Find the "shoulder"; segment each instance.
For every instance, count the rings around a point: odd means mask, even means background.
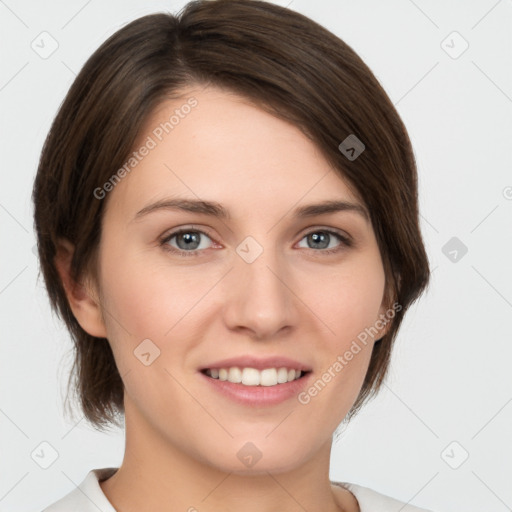
[[[348,490],[354,495],[359,504],[360,510],[362,512],[433,512],[428,510],[416,507],[395,499],[366,487],[351,483],[339,482],[331,482],[334,484],[342,487]]]
[[[119,468],[104,468],[100,469],[95,469],[90,471],[80,485],[71,491],[62,498],[45,508],[42,512],[116,512],[104,494],[99,484],[99,482],[110,477]]]

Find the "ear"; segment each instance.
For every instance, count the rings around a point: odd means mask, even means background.
[[[380,331],[376,339],[379,340],[388,333],[393,323],[393,320],[397,312],[401,310],[402,306],[397,303],[394,296],[391,285],[387,285],[379,312],[379,318],[376,322],[376,326]]]
[[[68,240],[61,238],[58,243],[54,262],[61,279],[70,307],[76,319],[80,325],[86,332],[95,337],[107,338],[107,334],[99,302],[98,295],[95,285],[90,282],[88,285],[82,282],[78,283],[72,280],[70,273],[70,269],[72,258],[74,251],[74,247]]]
[[[379,334],[375,336],[375,341],[379,340],[385,336],[388,332],[392,324],[392,320],[389,316],[389,308],[385,307],[381,307],[379,311],[379,317],[376,321],[375,325],[379,330]],[[388,315],[385,314],[388,312]]]

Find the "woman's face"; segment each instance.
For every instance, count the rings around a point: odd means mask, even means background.
[[[137,439],[157,439],[161,449],[169,448],[226,471],[284,471],[303,464],[331,442],[331,436],[356,399],[366,373],[374,341],[384,333],[380,315],[386,311],[383,301],[385,278],[380,254],[369,219],[356,207],[323,213],[307,206],[333,201],[363,206],[309,140],[297,128],[262,111],[236,95],[215,88],[195,89],[181,99],[164,103],[153,113],[136,146],[137,163],[103,200],[108,201],[102,225],[99,264],[105,334],[110,343],[124,384],[127,432],[145,433]],[[223,379],[230,367],[239,367],[245,384],[216,379],[205,374],[205,369],[215,369]],[[296,369],[309,370],[300,380],[274,384],[291,377]],[[215,203],[226,215],[218,215],[200,202]],[[373,338],[367,331],[377,325],[382,331]],[[236,381],[241,373],[230,369],[228,378]],[[183,208],[164,203],[186,201]],[[259,373],[243,367],[267,370]]]

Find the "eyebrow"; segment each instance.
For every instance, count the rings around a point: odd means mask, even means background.
[[[185,199],[175,198],[177,199],[165,199],[148,205],[138,211],[133,220],[135,221],[152,212],[163,210],[177,210],[208,215],[221,219],[230,219],[231,216],[228,210],[218,202],[212,201]],[[366,208],[361,204],[338,200],[328,200],[318,203],[298,207],[293,212],[293,216],[300,218],[305,218],[345,211],[357,213],[363,217],[367,222],[371,219]]]

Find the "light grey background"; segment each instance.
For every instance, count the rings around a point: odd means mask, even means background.
[[[333,447],[331,479],[358,483],[437,512],[503,512],[512,508],[512,448],[510,438],[512,423],[511,341],[512,283],[510,268],[512,253],[512,1],[392,1],[277,0],[318,21],[346,41],[365,60],[389,94],[409,130],[419,167],[422,228],[432,268],[432,282],[428,293],[410,310],[398,337],[389,377],[380,395],[356,417]],[[133,0],[45,1],[0,0],[0,80],[1,158],[0,217],[1,241],[0,292],[2,356],[0,360],[0,432],[1,452],[0,511],[40,510],[76,487],[90,469],[120,465],[124,446],[123,433],[99,434],[83,421],[72,423],[64,415],[62,402],[71,362],[71,341],[59,321],[51,315],[42,282],[37,280],[38,263],[33,252],[31,189],[41,147],[51,122],[74,77],[89,56],[109,35],[136,17],[163,10],[177,11],[185,2]],[[42,469],[30,455],[44,442],[52,444],[59,456],[48,469]],[[458,247],[443,248],[454,236],[469,249],[464,256]],[[39,55],[52,49],[53,38],[59,46],[47,59]],[[470,46],[460,56],[465,40]]]

